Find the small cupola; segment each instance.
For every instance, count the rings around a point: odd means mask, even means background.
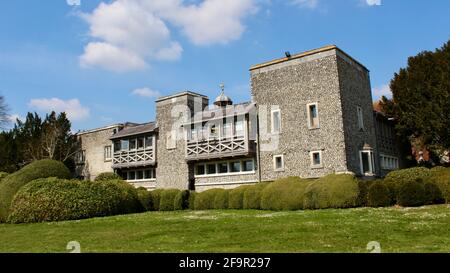
[[[224,92],[225,86],[224,84],[221,84],[220,87],[222,91],[221,92],[221,93],[216,99],[214,103],[214,105],[218,106],[219,107],[225,107],[233,104],[233,101],[227,96],[226,96]]]

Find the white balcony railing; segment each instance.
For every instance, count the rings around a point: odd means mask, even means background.
[[[156,161],[155,156],[154,148],[147,148],[147,149],[123,151],[114,152],[113,161],[113,168],[137,167],[141,166],[154,165]]]

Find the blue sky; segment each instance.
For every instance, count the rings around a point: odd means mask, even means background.
[[[424,50],[432,50],[443,45],[450,37],[450,1],[446,0],[261,0],[128,0],[108,1],[86,0],[15,0],[2,2],[0,10],[0,94],[5,97],[13,117],[23,117],[29,110],[43,114],[50,110],[67,111],[73,123],[73,130],[88,129],[124,121],[143,122],[155,119],[155,97],[185,90],[200,92],[213,98],[219,94],[219,83],[225,82],[227,92],[236,102],[250,100],[249,66],[283,56],[285,51],[295,53],[334,43],[370,69],[375,100],[381,93],[388,94],[387,85],[395,72],[406,65],[407,57]]]

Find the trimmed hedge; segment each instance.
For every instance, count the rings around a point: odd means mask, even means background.
[[[189,195],[188,203],[188,207],[190,210],[194,210],[195,208],[195,201],[197,193],[198,192],[192,191],[191,191]]]
[[[425,195],[425,205],[437,204],[441,204],[445,203],[445,198],[444,200],[442,192],[439,187],[436,183],[428,182],[424,183]]]
[[[228,190],[220,189],[216,192],[216,195],[214,199],[214,205],[213,203],[214,209],[226,209],[228,208],[229,196],[229,192]]]
[[[118,174],[111,172],[105,172],[100,174],[93,180],[97,182],[99,181],[103,181],[118,180],[122,180],[122,176],[121,178]]]
[[[243,204],[244,194],[247,189],[252,186],[250,186],[244,185],[231,190],[230,191],[229,193],[228,206],[229,209],[243,209]]]
[[[309,209],[341,208],[349,208],[356,207],[358,204],[359,188],[357,180],[353,175],[345,174],[331,174],[316,180],[306,188],[304,200],[304,208]]]
[[[391,197],[393,203],[398,203],[399,191],[403,184],[414,181],[421,180],[424,182],[433,182],[434,178],[430,170],[424,167],[413,167],[415,168],[404,169],[390,172],[385,178],[384,181],[385,184],[389,189]]]
[[[362,207],[369,206],[369,199],[368,195],[369,193],[369,189],[373,184],[382,182],[382,180],[358,180],[359,193],[358,200],[358,205]]]
[[[174,210],[184,210],[189,208],[190,191],[186,190],[182,190],[184,191],[180,191],[175,198],[174,203]]]
[[[243,209],[261,209],[261,198],[263,190],[268,186],[268,183],[260,183],[255,185],[254,185],[247,188],[244,193],[243,198]]]
[[[137,189],[137,193],[138,199],[140,203],[144,210],[145,211],[149,211],[153,210],[153,202],[151,192],[146,189],[147,188],[141,187]]]
[[[412,181],[408,181],[400,185],[398,192],[398,204],[405,207],[410,207],[421,206],[427,203],[425,189],[423,181],[419,180]]]
[[[448,203],[450,202],[450,168],[440,167],[436,167],[432,169],[431,170],[431,174],[433,175],[434,181],[439,188],[442,194],[443,199]]]
[[[169,189],[162,191],[160,199],[160,205],[159,210],[162,211],[173,211],[175,210],[174,206],[176,197],[181,191],[177,189]]]
[[[221,192],[225,190],[221,189],[211,189],[206,191],[202,192],[196,194],[195,199],[195,204],[194,206],[195,210],[207,210],[214,209],[216,195]]]
[[[151,191],[151,193],[153,208],[151,208],[155,211],[159,211],[160,209],[160,203],[161,195],[164,190],[162,189],[158,189]]]
[[[65,179],[70,179],[71,174],[67,167],[62,162],[51,160],[39,160],[41,161],[36,161],[24,167],[20,170],[4,178],[0,184],[0,222],[6,221],[9,214],[10,205],[15,195],[19,190],[23,186],[34,180],[42,178],[55,177]]]
[[[8,173],[4,172],[0,172],[0,184],[1,182],[1,181],[9,175]]]
[[[11,206],[11,212],[9,216],[8,221],[12,223],[26,223],[50,221],[56,221],[73,220],[138,212],[142,211],[137,196],[137,191],[130,185],[122,181],[111,181],[97,182],[70,180],[66,180],[54,178],[44,178],[33,181],[22,187],[16,195]]]
[[[287,177],[289,178],[280,179],[267,185],[262,192],[261,199],[261,209],[266,210],[299,210],[304,208],[303,204],[304,202],[306,188],[314,181],[310,180],[302,179],[298,177]]]
[[[368,190],[367,201],[367,205],[370,207],[386,207],[392,205],[391,200],[390,193],[388,188],[384,183],[380,182],[374,182],[376,183],[372,183]]]

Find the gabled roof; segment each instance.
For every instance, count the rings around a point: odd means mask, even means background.
[[[142,124],[135,125],[131,125],[127,127],[115,134],[110,138],[112,140],[131,136],[154,132],[157,129],[156,122],[151,122]]]

